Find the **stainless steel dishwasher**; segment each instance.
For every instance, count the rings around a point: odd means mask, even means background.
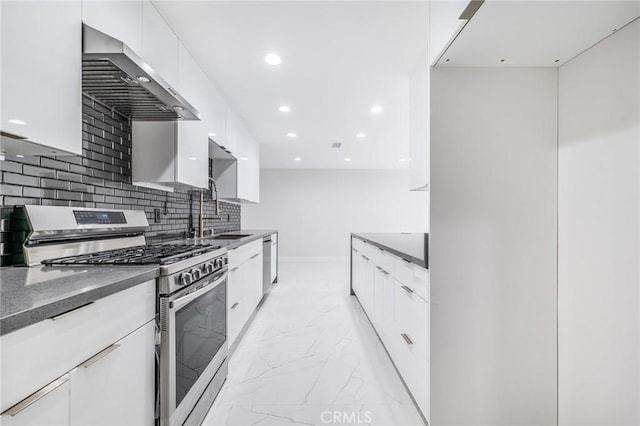
[[[271,235],[269,235],[263,238],[263,296],[267,294],[270,291],[272,282],[271,281],[271,255],[272,257],[271,248],[271,244],[272,240]]]

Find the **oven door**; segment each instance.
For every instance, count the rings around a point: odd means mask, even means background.
[[[226,322],[227,286],[227,273],[226,269],[211,277],[207,277],[172,295],[160,299],[162,329],[160,359],[160,402],[161,424],[182,425],[227,356],[227,326]]]

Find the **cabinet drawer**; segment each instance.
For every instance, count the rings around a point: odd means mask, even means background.
[[[395,301],[395,313],[397,333],[413,351],[423,354],[428,358],[429,354],[429,303],[425,301],[414,292],[402,283],[396,282]]]
[[[430,301],[430,292],[429,271],[411,262],[405,260],[399,257],[395,256],[395,276],[398,281],[410,288],[426,301]]]
[[[98,300],[88,305],[58,316],[40,322],[0,337],[2,380],[2,391],[1,410],[3,411],[65,373],[155,317],[155,279]]]
[[[231,269],[240,265],[251,258],[254,255],[262,252],[262,238],[232,249],[228,251],[229,268]]]

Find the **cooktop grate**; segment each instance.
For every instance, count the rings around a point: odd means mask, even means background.
[[[197,246],[182,244],[152,244],[85,254],[44,260],[42,263],[46,265],[63,265],[104,264],[123,265],[127,264],[136,265],[166,265],[203,254],[221,248],[221,245],[201,245]]]

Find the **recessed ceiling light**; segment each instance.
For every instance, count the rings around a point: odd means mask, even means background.
[[[280,112],[290,112],[291,110],[291,108],[290,107],[286,105],[283,105],[278,108]]]
[[[361,138],[361,139],[366,137],[366,134],[364,133],[357,133],[356,136],[357,138]]]
[[[211,137],[215,137],[216,135],[216,133],[212,132],[208,133],[208,136]]]
[[[297,137],[296,133],[290,132],[286,134],[288,135],[287,136],[290,138],[295,138]]]
[[[301,161],[301,158],[300,157],[296,157],[295,156],[294,161]]]
[[[27,123],[21,120],[17,119],[11,119],[10,118],[9,123],[19,125],[26,125]]]
[[[407,161],[403,158],[400,158],[399,161],[400,162],[404,162]]]
[[[144,76],[138,76],[137,75],[136,80],[142,83],[149,83],[151,81],[148,77]]]
[[[24,158],[24,155],[20,154],[16,154],[16,157],[19,158]]]
[[[383,108],[382,107],[378,105],[375,105],[371,107],[370,111],[373,113],[378,113],[382,112]]]
[[[346,157],[344,160],[347,162],[350,162],[351,160],[351,158],[350,157]]]
[[[246,157],[240,157],[239,159],[242,161],[246,161],[249,159]]]
[[[264,58],[264,60],[267,64],[272,65],[279,65],[282,61],[281,57],[278,55],[274,53],[268,53]]]
[[[192,161],[194,161],[198,159],[195,157],[189,157],[188,159]]]

